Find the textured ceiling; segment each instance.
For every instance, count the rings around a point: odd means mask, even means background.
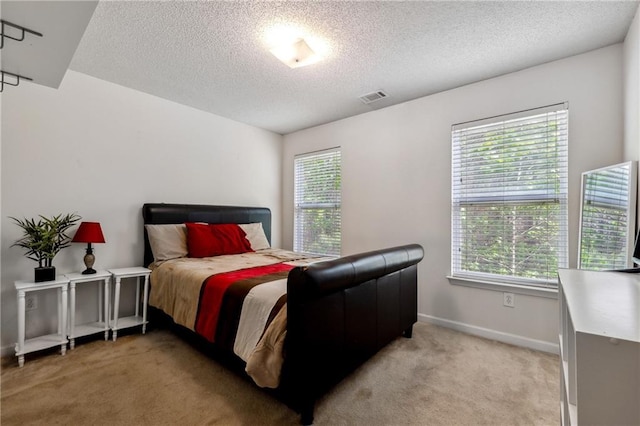
[[[100,1],[71,63],[71,69],[225,117],[283,134],[409,100],[623,41],[638,5],[635,1],[483,2],[346,2],[342,1],[254,2],[177,2]],[[271,56],[265,34],[269,28],[284,24],[297,26],[299,35],[309,39],[319,38],[326,48],[324,60],[311,66],[291,69]],[[381,89],[388,93],[390,98],[365,106],[357,97]]]

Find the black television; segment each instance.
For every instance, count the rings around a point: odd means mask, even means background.
[[[640,273],[640,266],[635,266],[636,265],[640,265],[640,229],[636,235],[634,246],[632,254],[632,260],[634,264],[634,267],[630,268],[619,269],[611,270],[615,272],[636,273]]]
[[[632,258],[634,265],[640,265],[640,230],[639,230],[636,236],[634,244],[634,248],[632,256]],[[640,268],[636,268],[636,269],[640,269]]]

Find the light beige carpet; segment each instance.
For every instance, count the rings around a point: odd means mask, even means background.
[[[297,424],[300,417],[286,406],[191,347],[169,331],[155,330],[146,334],[120,337],[116,342],[98,340],[81,344],[66,354],[27,355],[25,367],[18,369],[15,357],[2,360],[0,420],[2,426],[35,424],[48,425],[278,425]],[[415,326],[413,339],[398,338],[335,388],[317,404],[314,425],[555,425],[559,422],[559,383],[558,360],[556,356],[529,350],[475,337],[444,328],[420,323]]]

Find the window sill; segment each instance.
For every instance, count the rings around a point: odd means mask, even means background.
[[[547,288],[504,283],[471,278],[448,276],[447,277],[451,285],[456,285],[477,288],[494,291],[507,292],[553,299],[557,299],[558,292],[556,288]]]

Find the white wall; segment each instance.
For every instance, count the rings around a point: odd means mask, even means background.
[[[263,206],[271,208],[273,215],[273,244],[280,243],[281,182],[280,177],[282,136],[68,70],[61,87],[57,90],[27,83],[5,89],[2,95],[1,228],[1,259],[2,347],[5,353],[16,340],[16,294],[13,283],[18,279],[32,279],[35,262],[26,259],[21,249],[9,246],[20,236],[20,229],[9,220],[7,216],[28,217],[76,212],[88,221],[100,221],[107,243],[95,245],[96,267],[100,269],[141,265],[143,251],[141,205],[146,202],[165,202]],[[62,273],[84,269],[82,261],[85,245],[74,244],[54,258],[54,266]],[[45,295],[37,310],[28,313],[28,333],[39,333],[56,323],[46,306],[54,295]]]
[[[283,165],[283,244],[292,246],[293,202],[293,158],[296,154],[337,146],[342,146],[342,194],[343,254],[414,242],[424,245],[426,258],[419,265],[419,309],[420,318],[478,334],[549,350],[557,348],[557,303],[556,299],[516,294],[515,308],[504,308],[502,292],[451,285],[446,277],[450,272],[450,206],[451,150],[450,133],[452,124],[567,101],[570,113],[569,170],[570,200],[570,262],[575,268],[577,248],[581,172],[619,162],[623,155],[622,45],[620,44],[547,64],[291,134],[284,137]]]
[[[623,70],[624,76],[624,103],[625,109],[624,132],[624,161],[640,160],[640,8],[639,8],[631,25],[624,43],[624,66]]]

